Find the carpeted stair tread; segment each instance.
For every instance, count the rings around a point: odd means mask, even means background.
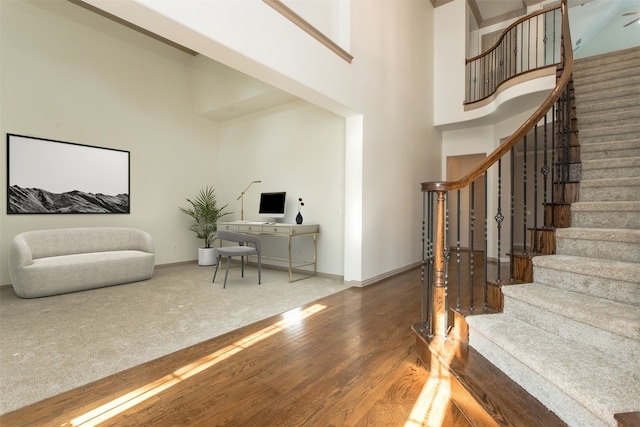
[[[640,262],[640,230],[630,229],[599,229],[570,227],[556,230],[556,246],[558,254],[581,256],[593,258],[599,258],[627,262]]]
[[[570,238],[606,242],[631,243],[640,244],[640,230],[627,229],[623,230],[613,229],[595,229],[571,227],[569,228],[559,229],[555,232],[557,236],[563,238]]]
[[[606,78],[606,74],[603,78],[585,85],[581,85],[579,91],[577,89],[575,93],[582,94],[586,94],[597,91],[606,91],[613,88],[626,87],[633,87],[640,84],[640,75],[628,74],[626,78],[621,75],[617,78]],[[574,83],[581,84],[580,78],[574,79]]]
[[[578,122],[582,119],[583,115],[592,115],[600,111],[608,114],[619,108],[626,109],[637,107],[637,99],[640,92],[640,87],[636,88],[627,88],[622,87],[609,90],[605,93],[599,92],[582,93],[578,88],[578,95],[580,98],[576,100],[576,111],[578,114]]]
[[[640,200],[640,178],[633,177],[631,178],[593,179],[589,180],[582,180],[580,183],[580,201],[636,201]]]
[[[587,112],[581,113],[578,109],[578,121],[580,130],[608,126],[616,126],[636,123],[640,117],[640,109],[635,107],[622,110],[618,104],[615,108],[611,106],[611,110],[603,110],[601,107],[599,110],[592,112]],[[609,104],[603,104],[604,107]]]
[[[580,78],[591,76],[597,76],[605,72],[609,69],[627,69],[636,65],[640,65],[640,47],[630,48],[582,58],[575,59],[575,66],[573,71],[574,75]]]
[[[585,117],[594,116],[601,113],[608,114],[614,113],[617,109],[627,110],[636,108],[638,103],[638,95],[640,92],[640,88],[629,91],[622,88],[612,90],[605,95],[598,92],[587,94],[580,94],[580,100],[576,102],[576,110],[579,122],[581,127]]]
[[[594,201],[592,202],[576,202],[571,205],[572,212],[577,212],[582,211],[586,212],[593,211],[614,211],[618,212],[627,211],[640,211],[640,201],[610,201],[602,202]]]
[[[533,257],[533,269],[535,281],[559,288],[584,294],[630,304],[640,307],[640,264],[567,255],[549,255]]]
[[[572,226],[580,228],[609,228],[640,229],[640,201],[595,201],[591,202],[577,202],[571,205],[571,222]]]
[[[640,133],[640,122],[635,123],[608,126],[604,126],[582,129],[579,132],[580,138],[586,138],[601,137],[605,140],[609,140],[605,138],[621,137],[621,135],[630,135],[628,139],[636,139]]]
[[[582,162],[582,179],[586,180],[591,179],[621,178],[640,177],[640,157],[624,157],[626,158],[606,159],[584,160]]]
[[[595,82],[603,80],[603,76],[618,75],[625,76],[634,71],[635,66],[640,65],[640,61],[621,61],[620,58],[609,58],[607,62],[601,61],[590,60],[587,58],[583,58],[575,60],[576,66],[573,72],[573,78],[582,82]],[[581,67],[581,65],[586,65],[586,67]],[[600,61],[600,65],[596,63]]]
[[[640,379],[621,369],[605,355],[578,341],[568,340],[546,332],[527,323],[502,313],[467,317],[467,322],[471,331],[469,344],[477,350],[506,374],[522,385],[535,397],[570,425],[581,426],[616,425],[613,414],[637,410],[640,391]]]
[[[581,140],[580,152],[581,154],[581,160],[603,159],[640,156],[640,139],[634,139],[636,140],[620,141],[583,143]]]
[[[533,324],[546,330],[544,326],[548,326],[548,331],[562,336],[562,329],[568,329],[568,320],[575,321],[593,329],[600,329],[618,337],[623,337],[636,342],[636,349],[640,355],[640,307],[583,294],[546,285],[542,283],[535,282],[528,284],[516,285],[504,287],[503,292],[505,297],[516,299],[536,308],[537,313],[541,313],[548,320],[551,312],[566,319],[560,323],[548,321],[549,325]],[[532,310],[528,310],[522,313],[518,313],[506,303],[504,314],[511,315],[529,323],[533,315]],[[565,338],[576,339],[570,332]],[[579,338],[584,341],[589,337],[583,336]],[[611,347],[607,345],[605,349]],[[592,335],[588,333],[583,335]]]
[[[619,280],[637,284],[640,293],[640,264],[617,261],[557,254],[557,255],[540,256],[533,258],[534,269],[537,267],[542,267],[571,272],[597,277],[610,280]]]

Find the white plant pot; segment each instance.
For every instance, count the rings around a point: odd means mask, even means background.
[[[217,264],[217,252],[216,248],[198,248],[198,265],[203,266],[211,266]]]

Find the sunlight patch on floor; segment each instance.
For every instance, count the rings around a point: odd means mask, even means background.
[[[245,349],[323,310],[326,306],[319,304],[315,304],[305,309],[296,308],[283,314],[283,319],[257,332],[244,337],[236,342],[202,358],[186,365],[159,379],[143,386],[69,421],[60,426],[81,426],[85,427],[96,426],[175,385],[223,361]]]
[[[429,345],[435,354],[431,356],[431,361],[425,372],[428,378],[420,393],[409,417],[405,423],[404,427],[432,426],[441,426],[449,409],[451,401],[451,385],[448,368],[456,353],[451,349],[452,341],[436,337],[431,337]]]
[[[407,421],[405,422],[404,427],[437,426],[441,426],[449,403],[449,392],[447,388],[432,376],[430,376],[423,388],[417,400]]]

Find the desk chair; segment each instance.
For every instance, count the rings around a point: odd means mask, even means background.
[[[230,246],[217,248],[218,260],[212,281],[212,284],[215,280],[222,256],[227,256],[227,262],[223,289],[226,288],[226,284],[231,258],[234,256],[241,256],[241,261],[242,277],[244,277],[244,256],[257,255],[258,259],[258,284],[261,284],[261,249],[260,240],[258,236],[235,232],[219,230],[216,235],[220,240],[233,242],[237,242],[239,246]],[[254,247],[248,246],[249,243],[253,243]]]

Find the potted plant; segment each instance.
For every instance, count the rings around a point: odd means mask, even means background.
[[[223,212],[228,205],[218,208],[215,192],[214,188],[208,187],[201,189],[198,195],[194,200],[186,199],[192,206],[186,208],[180,207],[179,209],[193,219],[193,223],[189,229],[195,232],[198,238],[204,240],[204,248],[199,248],[198,255],[198,265],[215,265],[216,261],[216,250],[212,245],[217,237],[217,223],[219,219],[226,215],[230,214],[230,212]]]

